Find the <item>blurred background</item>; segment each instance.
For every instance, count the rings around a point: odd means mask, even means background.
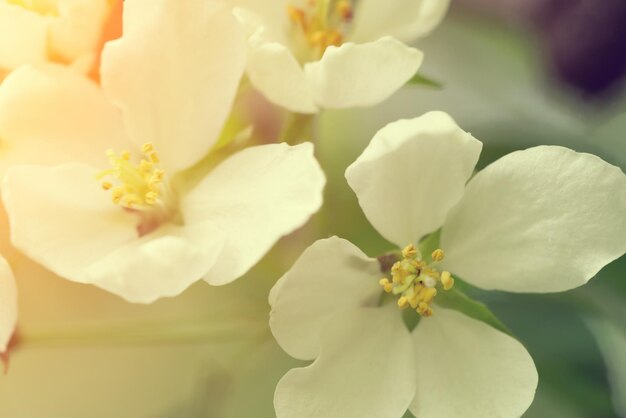
[[[317,154],[328,176],[324,209],[298,232],[280,241],[262,263],[232,285],[214,288],[198,282],[178,298],[162,300],[150,306],[131,305],[101,290],[59,279],[18,255],[12,255],[20,293],[19,331],[7,374],[0,377],[0,418],[56,417],[220,418],[273,417],[272,395],[276,382],[288,369],[301,364],[284,354],[269,334],[267,294],[274,282],[288,269],[300,252],[316,239],[334,234],[349,239],[372,256],[392,248],[366,222],[343,176],[344,169],[359,155],[376,131],[391,121],[420,115],[428,110],[446,110],[460,125],[486,144],[478,167],[482,167],[509,152],[541,144],[557,144],[597,155],[626,170],[626,95],[623,87],[626,69],[626,0],[456,0],[444,24],[418,45],[427,55],[420,73],[440,83],[444,88],[407,87],[375,108],[325,112],[316,129]],[[587,286],[557,295],[519,295],[473,290],[473,296],[485,302],[529,349],[541,377],[535,401],[524,417],[585,418],[626,417],[626,257],[602,270]],[[273,122],[281,117],[271,108],[255,108],[258,131],[269,137],[278,135]],[[250,100],[256,106],[268,106],[259,100]]]

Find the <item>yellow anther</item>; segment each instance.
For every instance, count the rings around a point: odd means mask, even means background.
[[[120,203],[122,198],[124,195],[124,189],[119,187],[117,187],[113,189],[112,192],[111,197],[112,195],[112,200],[115,204],[119,204]]]
[[[433,261],[438,262],[443,260],[445,256],[445,255],[444,251],[440,249],[436,249],[432,254],[431,257]]]
[[[113,187],[112,183],[108,182],[109,181],[105,181],[101,183],[102,188],[105,190],[109,190]]]
[[[425,317],[429,317],[432,316],[433,312],[432,308],[426,303],[425,302],[421,302],[418,306],[416,310],[419,314]]]
[[[454,285],[454,278],[452,278],[450,272],[446,271],[442,271],[440,279],[443,286],[444,290],[450,290]]]
[[[337,3],[336,8],[336,10],[339,15],[342,19],[342,20],[347,21],[351,20],[353,16],[353,9],[350,3],[350,1],[346,0],[341,0]]]
[[[417,249],[416,248],[413,244],[409,244],[402,250],[402,254],[403,258],[407,259],[408,258],[413,259],[417,257],[418,253]]]
[[[397,303],[400,308],[404,308],[408,307],[408,298],[404,296],[403,296],[398,299]]]
[[[383,288],[385,292],[389,293],[392,291],[393,287],[392,282],[391,284],[387,278],[383,278],[379,280],[379,283]]]
[[[131,155],[129,151],[123,151],[121,154],[121,158],[125,161],[129,161],[131,157]]]
[[[154,151],[154,147],[152,143],[144,143],[141,148],[142,153],[147,154]]]
[[[158,198],[158,194],[152,191],[149,191],[151,192],[147,192],[144,196],[144,199],[146,203],[151,205],[156,203],[156,202]]]
[[[437,292],[436,288],[422,288],[418,293],[419,297],[423,302],[427,303],[431,303],[435,296],[436,296]]]
[[[308,50],[307,56],[312,52],[319,58],[330,45],[338,46],[342,44],[344,40],[344,26],[351,21],[353,13],[353,9],[349,0],[341,0],[332,7],[328,7],[328,0],[310,0],[302,7],[287,6],[287,14],[300,40],[303,41]]]

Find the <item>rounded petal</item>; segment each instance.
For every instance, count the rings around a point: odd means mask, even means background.
[[[293,146],[282,144],[273,144],[248,148],[228,158],[207,175],[196,188],[181,198],[181,211],[187,225],[210,221],[221,230],[226,238],[226,243],[214,267],[205,277],[206,281],[214,285],[226,284],[241,276],[262,258],[278,239],[303,225],[322,205],[322,192],[325,182],[325,177],[313,155],[313,146],[309,143]]]
[[[449,7],[450,0],[388,0],[382,3],[378,0],[360,0],[357,5],[349,38],[357,42],[366,42],[385,35],[393,36],[405,42],[411,42],[426,35],[438,26],[443,19]]]
[[[446,214],[462,197],[466,181],[471,175],[479,156],[482,146],[481,142],[459,128],[449,115],[442,112],[429,112],[418,118],[393,122],[379,131],[362,154],[346,171],[346,178],[359,199],[360,204],[369,221],[384,237],[401,248],[410,243],[416,243],[425,234],[435,231],[443,224]]]
[[[278,418],[309,418],[330,417],[353,418],[397,418],[403,415],[415,394],[415,380],[413,354],[414,349],[408,332],[396,307],[390,305],[384,308],[358,308],[338,313],[328,323],[321,340],[321,353],[314,363],[307,367],[292,369],[278,383],[274,398],[274,405]]]
[[[124,34],[120,39],[106,43],[102,59],[102,80],[105,90],[122,111],[129,135],[138,145],[151,141],[162,155],[164,167],[172,172],[190,167],[205,156],[218,137],[232,105],[245,64],[245,43],[241,28],[225,5],[211,1],[193,2],[174,0],[135,0],[124,3]]]
[[[5,259],[0,256],[0,353],[5,352],[14,330],[17,319],[17,291],[12,271]]]
[[[52,53],[69,62],[73,61],[83,55],[95,52],[96,47],[100,40],[102,30],[110,9],[109,0],[57,0],[58,16],[51,21],[50,32],[50,44]]]
[[[304,113],[316,113],[319,109],[315,103],[303,69],[291,52],[282,44],[275,42],[265,42],[251,40],[248,49],[247,74],[254,86],[270,101],[293,112]]]
[[[479,173],[469,182],[462,200],[449,214],[442,231],[441,246],[446,252],[445,267],[474,285],[487,289],[497,289],[515,292],[553,292],[566,290],[585,284],[603,267],[626,252],[626,177],[620,169],[607,163],[595,156],[555,146],[542,146],[512,153],[495,162]]]
[[[409,409],[416,416],[422,418],[461,418],[520,417],[532,403],[538,381],[538,375],[533,361],[526,349],[518,341],[482,322],[470,318],[458,312],[437,307],[433,317],[422,319],[412,334],[416,357],[417,385],[416,395]]]
[[[376,41],[363,44],[345,43],[339,47],[329,46],[320,61],[305,64],[304,69],[311,90],[316,102],[322,107],[331,108],[346,108],[358,106],[370,106],[384,101],[407,82],[414,75],[421,64],[423,57],[423,53],[417,49],[409,47],[391,37],[385,37]]]
[[[86,270],[85,274],[93,284],[110,292],[118,295],[130,302],[139,303],[151,303],[162,297],[171,297],[179,294],[193,283],[201,279],[215,262],[220,252],[223,242],[220,232],[212,224],[194,225],[189,227],[166,224],[155,231],[123,246],[90,265]]]
[[[73,281],[93,284],[120,296],[131,302],[149,303],[160,297],[177,295],[192,283],[200,279],[212,266],[223,245],[223,238],[213,225],[199,223],[189,227],[164,224],[151,233],[140,237],[137,228],[140,218],[111,202],[109,193],[103,191],[95,177],[96,169],[75,163],[51,168],[34,166],[16,166],[7,171],[3,188],[3,197],[9,217],[12,243],[20,250],[58,275]]]
[[[368,257],[350,242],[337,237],[330,237],[316,242],[305,250],[293,266],[275,285],[270,294],[270,302],[272,309],[270,316],[270,328],[279,345],[291,356],[303,360],[311,360],[319,355],[321,335],[330,319],[340,310],[365,306],[376,306],[382,293],[378,280],[381,274],[378,261]]]
[[[0,51],[0,80],[1,78],[1,70],[12,70],[24,64],[37,64],[47,61],[48,32],[49,22],[46,17],[30,11],[19,6],[1,2],[0,7]]]
[[[60,66],[47,65],[42,67],[23,66],[11,73],[0,85],[0,173],[13,164],[60,164],[74,160],[78,160],[94,164],[106,163],[105,151],[109,148],[128,145],[119,111],[108,102],[96,84],[72,71]]]
[[[81,164],[67,164],[55,167],[27,166],[17,166],[8,170],[5,175],[2,190],[2,197],[8,214],[12,243],[19,249],[31,258],[57,274],[70,280],[85,283],[91,280],[84,274],[87,267],[119,247],[137,238],[137,217],[115,205],[111,201],[110,194],[102,190],[96,178],[97,169]]]

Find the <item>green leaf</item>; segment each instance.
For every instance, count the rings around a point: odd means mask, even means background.
[[[407,85],[415,86],[419,86],[431,88],[440,90],[444,88],[444,84],[440,82],[425,76],[417,72],[407,83]]]
[[[484,322],[501,331],[512,336],[512,332],[506,327],[486,305],[469,297],[457,289],[454,288],[450,290],[438,292],[435,300],[437,304],[442,307],[459,311],[472,318]]]

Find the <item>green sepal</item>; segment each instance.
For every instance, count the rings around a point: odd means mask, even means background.
[[[430,88],[440,90],[444,88],[443,83],[425,76],[417,72],[412,78],[408,80],[406,84],[412,86],[418,86]]]
[[[441,291],[436,294],[434,311],[436,316],[436,306],[441,306],[441,307],[458,311],[474,319],[484,322],[492,327],[509,335],[513,336],[512,332],[508,329],[486,305],[469,297],[460,290],[454,288],[447,291]],[[456,284],[459,280],[455,278]]]

